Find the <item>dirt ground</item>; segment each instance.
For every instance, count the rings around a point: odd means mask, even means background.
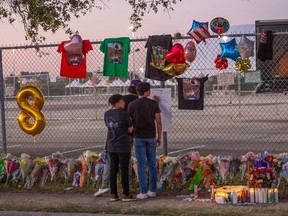
[[[278,204],[260,204],[250,205],[242,204],[237,206],[235,205],[222,205],[210,202],[205,202],[204,198],[210,197],[209,196],[208,192],[202,191],[200,194],[200,201],[182,201],[190,193],[188,192],[172,191],[158,192],[156,198],[150,198],[145,200],[129,202],[129,203],[120,201],[111,203],[109,194],[106,194],[99,198],[93,196],[94,190],[90,189],[87,190],[78,188],[67,191],[63,190],[61,193],[59,192],[47,189],[42,191],[36,190],[38,191],[18,189],[13,190],[5,188],[5,186],[1,186],[0,189],[0,216],[2,211],[17,211],[40,212],[57,212],[90,213],[130,214],[139,215],[224,215],[229,215],[233,214],[233,216],[242,215],[269,215],[275,216],[288,215],[288,199],[280,199]]]

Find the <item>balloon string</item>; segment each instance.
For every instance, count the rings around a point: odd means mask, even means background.
[[[35,136],[33,136],[33,141],[36,142],[37,142],[37,140]]]

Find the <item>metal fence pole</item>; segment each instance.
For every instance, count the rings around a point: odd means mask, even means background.
[[[163,147],[164,153],[163,151],[164,155],[168,155],[168,145],[167,132],[163,132]],[[161,88],[165,88],[165,82],[163,81],[161,81]]]
[[[0,103],[1,117],[2,135],[2,151],[5,155],[7,153],[6,136],[6,132],[5,115],[5,111],[4,94],[4,79],[3,75],[2,58],[2,51],[0,48]]]

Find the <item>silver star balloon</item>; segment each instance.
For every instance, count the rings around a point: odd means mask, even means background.
[[[240,42],[238,43],[236,47],[238,50],[242,59],[248,58],[254,56],[254,41],[249,40],[246,36],[242,35]]]

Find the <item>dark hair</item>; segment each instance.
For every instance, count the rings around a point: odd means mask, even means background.
[[[117,102],[120,102],[118,101],[123,100],[123,96],[119,94],[115,94],[111,96],[110,97],[108,101],[110,105],[111,104],[113,106],[115,106]]]
[[[128,88],[128,92],[132,94],[137,94],[136,89],[136,87],[134,86],[129,86]]]
[[[142,82],[140,83],[136,86],[137,95],[138,94],[139,96],[143,96],[145,92],[149,91],[150,89],[150,83],[146,82]]]

